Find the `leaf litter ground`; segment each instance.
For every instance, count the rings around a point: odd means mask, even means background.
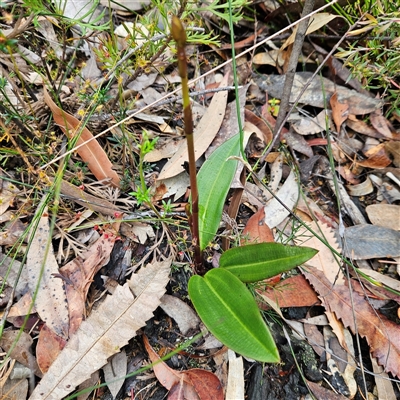
[[[392,399],[399,395],[400,360],[399,299],[399,119],[394,113],[388,120],[382,113],[388,104],[359,86],[355,79],[344,78],[346,68],[329,57],[324,79],[307,72],[296,73],[290,101],[300,101],[280,135],[281,145],[263,153],[272,136],[284,83],[285,63],[290,54],[290,38],[277,38],[274,50],[258,50],[254,58],[244,56],[238,61],[241,113],[248,157],[260,180],[268,182],[268,191],[254,176],[243,182],[239,171],[233,181],[218,237],[207,250],[208,268],[218,267],[219,248],[248,241],[279,241],[318,248],[321,252],[298,271],[266,281],[254,288],[280,351],[282,364],[263,365],[236,357],[208,334],[157,366],[123,378],[166,355],[200,332],[201,324],[188,299],[187,284],[191,274],[190,233],[184,209],[188,199],[188,179],[185,171],[186,147],[183,138],[180,98],[164,98],[178,82],[175,64],[168,61],[167,49],[145,67],[124,65],[127,75],[106,65],[109,42],[104,38],[93,47],[73,53],[62,51],[63,32],[48,18],[36,26],[15,11],[4,37],[18,40],[19,48],[8,47],[3,63],[2,119],[1,258],[3,331],[0,344],[3,350],[2,395],[21,399],[64,398],[79,385],[80,389],[108,382],[95,391],[95,398],[131,398],[144,399],[181,398],[273,399],[304,398],[311,391],[316,398],[364,398],[366,390],[379,398]],[[199,162],[238,131],[235,101],[232,91],[203,91],[233,84],[230,65],[223,71],[214,71],[191,86],[201,93],[193,98]],[[207,48],[195,47],[189,61],[193,78],[230,57],[228,44],[215,54],[202,51]],[[146,155],[146,169],[139,175],[140,153],[144,129],[159,140],[154,150]],[[154,210],[142,204],[129,193],[138,192],[141,177],[149,189]],[[243,20],[235,31],[237,44],[252,37],[254,28]],[[309,34],[335,19],[335,15],[320,12]],[[354,270],[336,260],[343,253],[360,269]],[[72,62],[79,74],[65,72],[62,62]],[[119,74],[118,82],[104,80],[101,69],[108,75]],[[310,224],[313,234],[298,225],[299,219]],[[314,45],[319,57],[331,49]],[[120,53],[126,50],[128,39],[120,39]],[[134,17],[115,14],[113,22]],[[58,57],[44,58],[41,47]],[[46,71],[55,70],[50,83]],[[24,59],[21,48],[30,54]],[[311,51],[305,44],[304,55]],[[300,187],[294,171],[300,175]],[[138,113],[122,123],[123,118]],[[40,68],[34,71],[35,59]]]

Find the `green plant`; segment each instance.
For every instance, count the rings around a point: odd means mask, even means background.
[[[188,289],[191,300],[198,314],[206,326],[217,339],[240,354],[264,362],[279,362],[279,353],[270,332],[261,315],[254,297],[245,284],[260,281],[296,267],[314,256],[317,251],[310,248],[285,246],[277,243],[262,243],[233,248],[224,252],[220,259],[220,268],[211,270],[206,273],[202,263],[202,252],[214,238],[221,219],[224,203],[237,166],[237,161],[228,157],[239,155],[241,148],[241,134],[234,136],[217,149],[202,166],[197,179],[194,152],[193,127],[187,80],[187,68],[185,50],[186,37],[184,28],[177,16],[172,17],[171,32],[177,45],[178,62],[179,72],[182,82],[185,129],[188,148],[191,191],[191,209],[187,209],[195,253],[195,270],[198,274],[190,277]]]
[[[387,104],[386,117],[390,117],[393,112],[400,114],[400,38],[400,26],[399,22],[400,14],[397,3],[389,0],[381,1],[365,1],[360,10],[365,13],[363,21],[360,23],[361,27],[350,32],[350,36],[362,36],[353,42],[345,49],[341,48],[335,56],[345,61],[345,65],[349,67],[353,75],[369,89],[377,91]],[[359,7],[352,3],[340,11],[351,23],[360,12]]]
[[[140,182],[136,190],[137,191],[130,192],[129,194],[135,197],[139,205],[143,203],[151,204],[151,197],[150,192],[151,188],[147,187],[145,176],[145,165],[144,158],[146,154],[153,150],[159,137],[156,137],[150,140],[148,132],[144,129],[142,136],[142,142],[138,145],[139,151],[139,176]]]

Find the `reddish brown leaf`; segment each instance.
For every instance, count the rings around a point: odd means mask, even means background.
[[[47,92],[46,87],[43,85],[44,93],[44,97],[45,101],[51,110],[55,121],[70,140],[78,133],[80,133],[78,140],[77,138],[76,147],[86,142],[87,142],[84,146],[80,147],[77,151],[81,158],[88,166],[90,170],[98,180],[111,179],[111,184],[116,187],[119,187],[120,181],[116,172],[112,169],[112,165],[105,152],[98,142],[94,140],[91,132],[85,127],[82,128],[82,123],[78,119],[62,110],[56,105]]]
[[[60,269],[61,279],[65,280],[66,293],[68,302],[70,324],[69,331],[69,336],[76,332],[80,325],[84,317],[86,296],[95,274],[108,262],[110,254],[114,246],[116,236],[111,231],[106,231],[81,257],[77,257],[61,268]]]
[[[62,338],[58,336],[51,330],[45,325],[44,325],[39,334],[39,339],[36,348],[36,352],[37,360],[40,370],[44,373],[46,373],[63,348],[65,347],[66,341]]]
[[[261,294],[276,302],[278,306],[282,308],[291,307],[307,307],[319,304],[319,300],[315,292],[305,278],[301,275],[295,275],[297,276],[290,277],[280,282],[275,287],[267,287],[265,291],[257,291]]]
[[[201,400],[223,400],[224,396],[223,389],[220,381],[216,375],[209,371],[201,369],[195,368],[183,372],[185,376],[189,378],[191,383],[195,389],[197,394]]]
[[[331,96],[330,100],[330,104],[332,109],[332,117],[334,121],[336,126],[337,132],[340,132],[340,129],[343,122],[347,119],[348,115],[348,111],[349,107],[348,104],[339,102],[337,92],[336,92]]]
[[[170,368],[163,362],[151,346],[146,336],[143,334],[143,341],[151,362],[156,364],[152,367],[155,374],[160,383],[170,391],[168,398],[171,400],[189,399],[210,400],[224,400],[223,389],[218,377],[209,371],[198,369],[192,369],[185,371],[177,371]]]
[[[385,371],[390,372],[400,378],[400,331],[399,326],[374,310],[364,297],[355,292],[353,292],[350,298],[349,288],[343,285],[337,286],[331,284],[326,278],[323,273],[313,268],[309,267],[307,272],[303,271],[303,273],[318,293],[322,303],[327,310],[335,313],[338,318],[340,318],[345,326],[350,328],[354,334],[358,332],[361,336],[366,338],[373,356],[377,358],[378,363],[385,368]]]
[[[259,128],[263,135],[263,139],[266,145],[272,141],[273,137],[272,131],[271,129],[264,120],[255,115],[254,113],[249,110],[245,108],[245,120],[250,122],[258,128]]]
[[[243,231],[243,236],[245,236],[248,243],[255,242],[259,243],[264,242],[274,242],[274,238],[273,234],[271,230],[265,222],[265,214],[264,207],[261,207],[256,213],[251,216],[246,225]]]
[[[386,144],[382,143],[368,150],[365,154],[369,159],[362,161],[356,161],[357,165],[369,168],[380,169],[387,167],[391,164],[391,160],[388,156],[385,149],[385,145]]]

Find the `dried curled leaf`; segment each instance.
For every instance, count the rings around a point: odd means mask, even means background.
[[[385,371],[390,372],[400,378],[400,353],[399,326],[382,315],[378,314],[365,299],[363,296],[353,291],[351,299],[348,287],[343,285],[337,286],[331,284],[326,278],[322,272],[314,268],[308,267],[308,272],[303,271],[303,273],[318,293],[322,303],[327,310],[335,313],[338,318],[340,318],[345,326],[350,328],[355,335],[356,331],[361,336],[366,338],[373,356],[377,358],[378,363],[385,368]]]
[[[146,268],[142,268],[138,274],[134,274],[134,286],[138,286],[136,298],[129,288],[129,283],[117,287],[112,295],[108,296],[98,309],[89,316],[87,320],[83,322],[77,332],[72,337],[31,395],[30,400],[60,399],[69,394],[78,385],[89,378],[91,374],[106,364],[108,358],[119,351],[153,315],[153,311],[160,305],[160,299],[164,294],[169,278],[171,259],[159,263],[149,264]]]
[[[119,187],[120,181],[118,175],[112,168],[112,164],[108,158],[108,156],[98,142],[94,139],[92,134],[86,127],[82,127],[82,123],[73,116],[67,113],[58,107],[51,98],[44,85],[44,97],[45,101],[51,110],[55,121],[70,140],[78,133],[79,135],[76,144],[78,146],[86,142],[87,143],[77,150],[78,153],[85,163],[87,163],[88,167],[98,180],[111,179],[111,184],[116,187]]]

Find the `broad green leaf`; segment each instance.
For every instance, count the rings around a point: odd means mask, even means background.
[[[237,277],[243,282],[254,282],[269,278],[278,274],[289,270],[305,262],[313,257],[318,251],[308,247],[303,247],[287,246],[277,243],[259,243],[233,248],[221,254],[219,267],[227,270]]]
[[[245,284],[227,270],[219,268],[210,271],[203,277],[196,275],[189,280],[189,295],[198,314],[205,325],[212,334],[225,345],[241,355],[263,362],[279,363],[279,353],[270,332],[261,315],[255,300]]]
[[[240,151],[239,140],[239,135],[235,135],[217,148],[202,166],[197,177],[198,181],[199,201],[199,235],[200,247],[202,250],[213,240],[219,226],[221,219],[224,203],[237,167],[237,160],[226,160],[231,156],[238,156]]]

